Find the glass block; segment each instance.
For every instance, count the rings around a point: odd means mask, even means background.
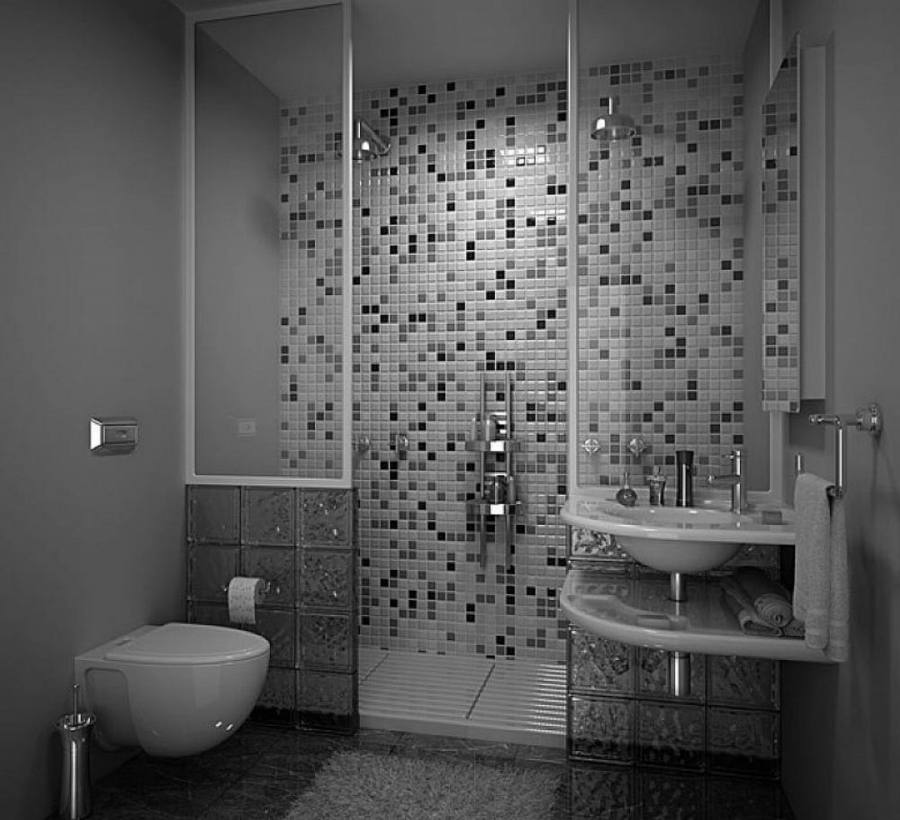
[[[294,649],[295,645],[295,629],[294,612],[290,610],[280,610],[256,609],[256,624],[247,627],[267,639],[270,644],[270,666],[277,666],[292,667],[295,663]]]
[[[730,656],[708,656],[708,692],[709,702],[721,705],[778,709],[780,702],[780,662],[772,660],[757,658]]]
[[[352,674],[340,674],[309,670],[301,670],[298,674],[297,709],[301,711],[334,715],[349,715],[354,713],[356,705],[356,676]]]
[[[570,755],[605,761],[629,762],[634,759],[634,702],[626,700],[572,696],[570,700]]]
[[[711,768],[720,771],[732,771],[747,774],[774,776],[778,774],[780,750],[780,725],[778,713],[710,707],[708,713],[708,752]]]
[[[304,545],[338,546],[351,547],[353,534],[352,523],[352,506],[353,492],[349,490],[307,490],[299,493],[300,518],[300,543]]]
[[[705,762],[704,757],[706,716],[703,706],[641,701],[638,705],[638,749],[641,762],[655,765],[674,766],[702,770]]]
[[[788,820],[793,817],[779,783],[771,780],[739,778],[709,777],[707,785],[707,798],[708,818],[735,818],[735,820],[762,818],[766,820]]]
[[[353,606],[356,596],[354,571],[355,557],[353,553],[345,550],[326,550],[303,548],[300,555],[298,604],[303,607],[314,608],[330,608],[349,609]]]
[[[295,545],[296,539],[294,491],[290,489],[279,489],[244,487],[242,494],[242,529],[241,540],[244,545],[287,546]]]
[[[278,710],[291,710],[295,709],[296,685],[296,670],[270,667],[268,671],[262,692],[256,706]]]
[[[762,545],[744,544],[738,553],[723,565],[711,571],[712,576],[731,574],[738,568],[744,566],[756,567],[767,571],[774,577],[778,577],[780,562],[780,546]]]
[[[242,575],[263,578],[268,584],[264,600],[264,606],[293,606],[295,597],[295,550],[291,547],[286,548],[242,547],[241,552]]]
[[[240,487],[191,485],[188,489],[188,539],[198,543],[239,544],[240,497]]]
[[[231,579],[239,574],[239,548],[235,547],[211,546],[195,544],[189,544],[189,555],[188,596],[193,600],[227,601],[227,588]]]
[[[642,648],[638,649],[638,693],[657,699],[676,698],[671,692],[669,663],[670,653],[664,650]],[[677,697],[679,702],[687,701],[704,702],[706,697],[706,656],[699,654],[690,654],[690,694]]]
[[[571,628],[570,633],[569,688],[609,694],[631,694],[634,690],[634,668],[635,648],[626,644],[596,636],[579,628]]]
[[[226,606],[214,604],[200,603],[195,601],[189,603],[188,612],[188,619],[190,623],[203,624],[221,626],[233,626],[230,622],[228,610]]]
[[[348,672],[354,670],[356,656],[353,638],[356,622],[346,615],[332,615],[300,613],[298,617],[298,633],[299,649],[298,656],[303,667]]]
[[[635,800],[634,769],[628,768],[598,765],[569,764],[569,817],[574,818],[600,818],[604,820],[635,820],[639,817]]]
[[[649,818],[677,818],[677,820],[704,820],[708,817],[728,818],[734,820],[735,815],[707,815],[705,803],[705,787],[704,778],[701,774],[673,773],[641,768],[638,775],[642,817]]]
[[[604,533],[582,528],[573,527],[571,538],[571,557],[627,562],[631,559],[617,545],[614,536]]]

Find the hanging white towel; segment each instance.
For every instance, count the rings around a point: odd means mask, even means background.
[[[795,617],[805,623],[805,642],[810,648],[823,650],[830,659],[838,661],[846,660],[849,611],[849,589],[847,565],[846,531],[842,498],[831,499],[828,492],[831,483],[815,475],[803,473],[796,478],[794,503],[796,518],[796,540],[795,581],[793,604]]]

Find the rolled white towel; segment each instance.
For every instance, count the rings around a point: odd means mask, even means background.
[[[747,595],[762,620],[775,627],[783,628],[791,622],[794,616],[789,593],[782,585],[771,579],[763,570],[753,567],[740,567],[735,574],[735,579]]]

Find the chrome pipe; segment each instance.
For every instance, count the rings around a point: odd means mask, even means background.
[[[688,697],[691,693],[691,665],[689,653],[678,651],[674,651],[669,653],[668,659],[669,663],[669,683],[670,693],[676,697]]]
[[[682,573],[670,573],[670,586],[669,599],[677,603],[687,601],[686,584]]]

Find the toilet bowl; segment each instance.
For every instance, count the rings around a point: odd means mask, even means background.
[[[96,714],[95,738],[106,749],[139,746],[151,756],[178,757],[199,753],[221,743],[242,725],[258,699],[266,677],[270,650],[268,640],[255,634],[231,628],[183,623],[170,623],[160,626],[144,626],[75,657],[75,678],[83,694],[85,707]]]

